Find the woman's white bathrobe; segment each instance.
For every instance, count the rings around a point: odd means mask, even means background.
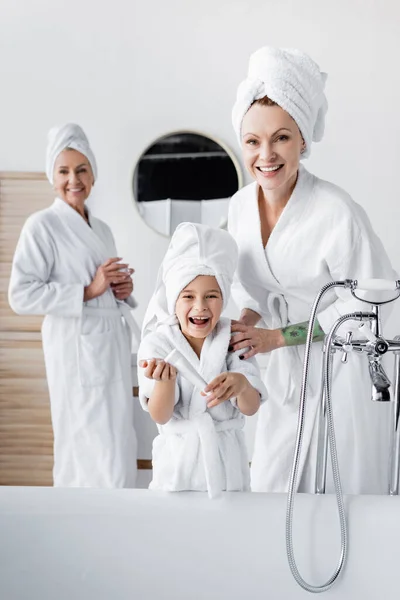
[[[207,410],[207,401],[193,385],[178,373],[175,391],[175,406],[173,416],[167,424],[158,426],[159,434],[153,442],[153,479],[150,485],[151,489],[170,491],[192,490],[197,491],[209,491],[210,497],[222,490],[240,491],[249,490],[249,464],[243,431],[244,417],[237,407],[235,398]],[[237,354],[228,353],[230,334],[230,319],[221,318],[215,329],[205,340],[199,359],[181,332],[178,325],[163,325],[142,340],[137,359],[164,358],[174,348],[178,349],[190,362],[207,383],[224,371],[241,372],[259,392],[263,401],[266,394],[255,360],[241,361]],[[139,367],[139,396],[142,407],[147,410],[147,400],[151,394],[156,381],[144,377],[144,369]]]
[[[297,184],[264,249],[262,242],[258,204],[258,185],[254,182],[236,193],[230,203],[229,230],[239,246],[239,261],[236,281],[233,286],[233,296],[239,308],[250,308],[261,315],[267,328],[276,328],[307,321],[316,293],[329,281],[350,278],[379,278],[396,279],[385,250],[372,229],[366,213],[342,190],[334,185],[319,179],[300,167]],[[349,354],[347,365],[341,363],[341,352],[335,355],[332,394],[339,462],[343,488],[346,493],[379,493],[387,491],[388,437],[389,404],[371,402],[371,386],[366,355]],[[264,380],[268,393],[268,401],[260,409],[252,462],[251,483],[253,491],[283,492],[287,490],[295,443],[304,351],[305,345],[274,350],[269,356]],[[322,343],[313,343],[304,438],[299,474],[300,490],[314,492],[318,403],[320,394],[322,355]],[[368,311],[370,306],[354,299],[348,291],[338,289],[325,296],[317,319],[326,334],[338,317],[356,310]],[[332,489],[331,473],[328,469],[327,491]],[[345,324],[338,333],[343,334],[350,326]]]
[[[79,214],[61,199],[56,199],[52,206],[31,216],[23,227],[14,257],[9,289],[9,302],[14,311],[20,314],[46,314],[42,327],[42,339],[49,390],[54,438],[54,465],[53,474],[55,486],[104,487],[133,487],[136,479],[136,438],[133,426],[133,411],[130,332],[127,323],[134,325],[128,305],[135,306],[132,296],[127,303],[117,301],[110,289],[99,297],[83,303],[84,287],[92,281],[98,267],[109,258],[117,256],[112,233],[107,225],[89,214],[90,228]]]

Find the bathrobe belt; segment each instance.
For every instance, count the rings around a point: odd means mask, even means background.
[[[191,419],[178,419],[169,421],[167,424],[162,426],[161,430],[164,435],[168,435],[183,434],[192,432],[196,432],[199,436],[207,486],[208,494],[211,499],[218,496],[222,490],[224,478],[219,451],[218,440],[217,434],[222,431],[243,429],[244,421],[241,417],[234,418],[223,421],[215,421],[208,411],[195,416]],[[242,468],[240,464],[237,468]]]
[[[291,404],[293,408],[297,407],[300,396],[300,392],[302,376],[304,346],[291,346],[274,350],[270,353],[264,381],[266,385],[268,393],[272,400],[281,405],[286,405]],[[288,316],[288,307],[285,299],[283,295],[276,293],[270,293],[268,296],[268,311],[271,316],[271,328],[274,329],[286,327],[289,323]],[[314,391],[308,385],[311,393]]]
[[[139,343],[140,341],[140,330],[131,313],[130,307],[126,303],[118,302],[116,306],[107,308],[84,306],[82,314],[86,316],[104,318],[124,318],[129,328],[131,333]]]

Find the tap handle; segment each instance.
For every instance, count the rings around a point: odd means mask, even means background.
[[[348,357],[348,353],[352,348],[351,343],[353,335],[352,331],[348,331],[346,335],[346,339],[345,342],[342,347],[343,351],[343,355],[341,361],[343,364],[347,363]],[[345,347],[347,346],[348,348]]]

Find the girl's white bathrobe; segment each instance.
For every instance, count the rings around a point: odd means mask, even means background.
[[[239,309],[249,308],[260,314],[267,328],[279,328],[309,320],[312,304],[318,291],[329,281],[350,278],[376,278],[397,279],[382,244],[373,231],[364,210],[341,189],[312,175],[301,166],[297,184],[264,249],[262,242],[258,204],[258,185],[254,182],[236,193],[230,202],[229,229],[239,247],[238,277],[232,291]],[[387,491],[388,464],[389,404],[372,402],[367,356],[351,353],[346,364],[340,363],[341,353],[336,353],[334,361],[332,395],[341,479],[345,493],[381,493]],[[305,345],[276,349],[270,353],[264,380],[268,391],[268,401],[260,408],[250,482],[254,491],[287,491],[296,435],[303,360]],[[299,474],[300,490],[314,492],[317,420],[320,392],[322,359],[322,343],[313,343],[304,438]],[[355,300],[348,291],[337,289],[324,297],[318,317],[321,326],[327,334],[338,317],[356,310],[369,311],[370,305]],[[332,489],[331,475],[328,470],[328,490]],[[338,333],[343,334],[350,326],[344,324]]]
[[[117,301],[111,290],[88,302],[83,302],[84,287],[92,281],[98,267],[109,258],[117,256],[112,233],[107,225],[89,214],[90,227],[79,214],[61,199],[56,199],[52,206],[31,216],[23,227],[14,257],[9,289],[9,302],[14,311],[20,314],[46,314],[42,327],[43,346],[50,397],[51,413],[54,435],[54,486],[105,487],[134,487],[136,475],[136,438],[133,426],[133,406],[131,372],[131,351],[130,334],[135,325],[128,306],[136,305],[132,297],[126,302]]]
[[[237,407],[235,398],[210,409],[206,406],[207,400],[178,372],[175,391],[175,406],[173,416],[167,424],[158,426],[159,434],[153,442],[153,479],[150,485],[151,489],[170,491],[192,490],[209,492],[210,496],[216,496],[220,490],[240,491],[249,490],[249,465],[243,429],[244,417]],[[259,392],[263,401],[266,394],[255,360],[241,361],[238,354],[228,353],[231,320],[222,317],[215,329],[205,340],[199,359],[181,332],[178,325],[161,325],[156,331],[145,336],[139,348],[138,359],[163,358],[174,348],[178,349],[190,362],[207,383],[224,371],[241,372]],[[147,401],[156,382],[144,376],[144,369],[139,367],[139,396],[142,407],[147,410]]]

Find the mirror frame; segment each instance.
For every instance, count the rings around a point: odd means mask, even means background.
[[[149,143],[141,153],[134,164],[130,181],[131,194],[134,207],[141,221],[152,231],[166,239],[171,239],[172,235],[167,235],[159,231],[152,226],[148,224],[139,212],[138,203],[133,192],[133,182],[136,169],[141,158],[147,151],[150,148],[161,139],[172,135],[185,133],[199,135],[207,138],[218,144],[228,155],[231,159],[235,168],[238,179],[238,191],[244,186],[244,178],[241,164],[231,149],[223,142],[219,138],[197,130],[187,129],[178,129],[169,131],[164,134],[162,134]]]

